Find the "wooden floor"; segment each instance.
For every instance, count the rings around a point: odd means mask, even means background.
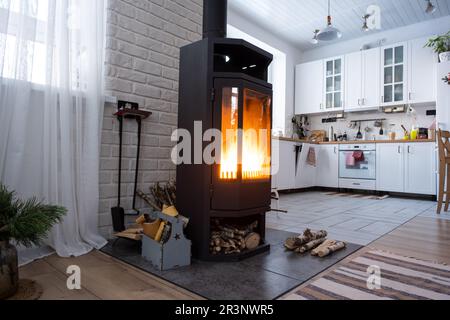
[[[125,264],[99,252],[95,251],[87,255],[76,258],[65,259],[53,256],[37,261],[20,269],[20,277],[35,280],[43,286],[44,291],[42,300],[58,300],[63,299],[80,300],[191,300],[200,299],[200,297]],[[66,270],[69,265],[76,265],[81,268],[82,276],[82,290],[68,291],[66,284],[67,279]]]
[[[37,280],[44,287],[44,294],[42,299],[120,299],[143,300],[170,299],[201,299],[193,294],[125,264],[98,252],[93,252],[83,257],[68,259],[64,259],[52,256],[33,263],[20,269],[20,277]],[[365,251],[375,248],[406,256],[442,263],[450,264],[450,220],[439,219],[432,217],[418,217],[405,224],[377,241],[346,259],[343,263],[352,259]],[[66,287],[67,276],[65,272],[69,265],[77,265],[81,267],[82,273],[82,291],[69,291]],[[326,271],[317,277],[319,277],[330,271]]]

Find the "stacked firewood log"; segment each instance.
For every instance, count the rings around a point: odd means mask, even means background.
[[[285,243],[285,247],[287,250],[302,254],[310,251],[313,256],[325,257],[346,247],[346,243],[332,240],[328,240],[326,239],[328,235],[326,231],[322,230],[317,232],[314,232],[309,229],[306,229],[303,234],[297,237],[293,238],[288,238]]]
[[[258,228],[258,223],[257,221],[245,227],[239,227],[228,225],[221,225],[217,219],[213,224],[213,230],[211,234],[210,251],[212,255],[227,254],[225,255],[240,253],[246,250],[254,250],[261,244],[261,235],[254,231]]]
[[[170,182],[166,184],[157,183],[150,188],[150,194],[147,194],[140,190],[137,191],[137,194],[151,207],[156,211],[160,211],[164,210],[164,207],[176,207],[176,186],[175,182]]]

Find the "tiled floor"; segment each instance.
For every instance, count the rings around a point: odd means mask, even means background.
[[[334,195],[328,195],[324,192],[308,192],[295,194],[281,195],[280,204],[280,209],[288,210],[287,214],[268,213],[267,224],[269,228],[288,231],[298,233],[302,233],[307,227],[314,230],[323,229],[328,231],[330,238],[362,245],[367,245],[409,221],[417,216],[436,216],[436,203],[432,201],[391,197],[383,200],[345,197]],[[440,218],[450,220],[450,214],[442,214]]]

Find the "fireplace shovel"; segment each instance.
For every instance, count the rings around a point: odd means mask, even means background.
[[[133,200],[133,209],[136,214],[140,214],[136,207],[136,203],[137,185],[139,170],[140,150],[141,142],[142,120],[148,118],[152,113],[148,111],[139,110],[139,106],[137,103],[133,103],[122,101],[118,101],[119,111],[114,115],[118,117],[120,128],[119,127],[120,135],[119,160],[118,194],[118,202],[117,207],[111,208],[111,211],[113,223],[113,228],[115,232],[121,232],[125,230],[125,210],[121,206],[121,182],[122,160],[123,138],[123,123],[124,119],[133,119],[137,121],[138,125],[138,140],[136,162],[135,176]]]
[[[123,138],[123,117],[118,117],[120,128],[120,135],[119,158],[119,166],[118,189],[118,203],[116,207],[111,208],[113,227],[114,232],[121,232],[125,230],[125,211],[123,207],[121,207],[121,182],[122,160]]]

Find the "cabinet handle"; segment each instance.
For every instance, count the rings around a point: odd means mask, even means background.
[[[364,97],[362,100],[362,104],[364,107],[366,99]]]
[[[324,109],[323,108],[323,104],[321,102],[320,104],[320,110]]]
[[[401,146],[398,146],[398,153],[401,154]]]
[[[351,185],[357,186],[361,186],[361,184],[359,183],[354,183]]]
[[[411,148],[412,147],[408,146],[408,154],[412,153],[411,152]]]
[[[412,94],[413,93],[409,92],[409,101],[413,100],[412,99]]]
[[[361,106],[361,99],[358,99],[358,106]]]
[[[334,154],[337,154],[337,147],[334,147]]]
[[[381,97],[381,102],[384,103],[385,101],[384,100],[384,96]]]

